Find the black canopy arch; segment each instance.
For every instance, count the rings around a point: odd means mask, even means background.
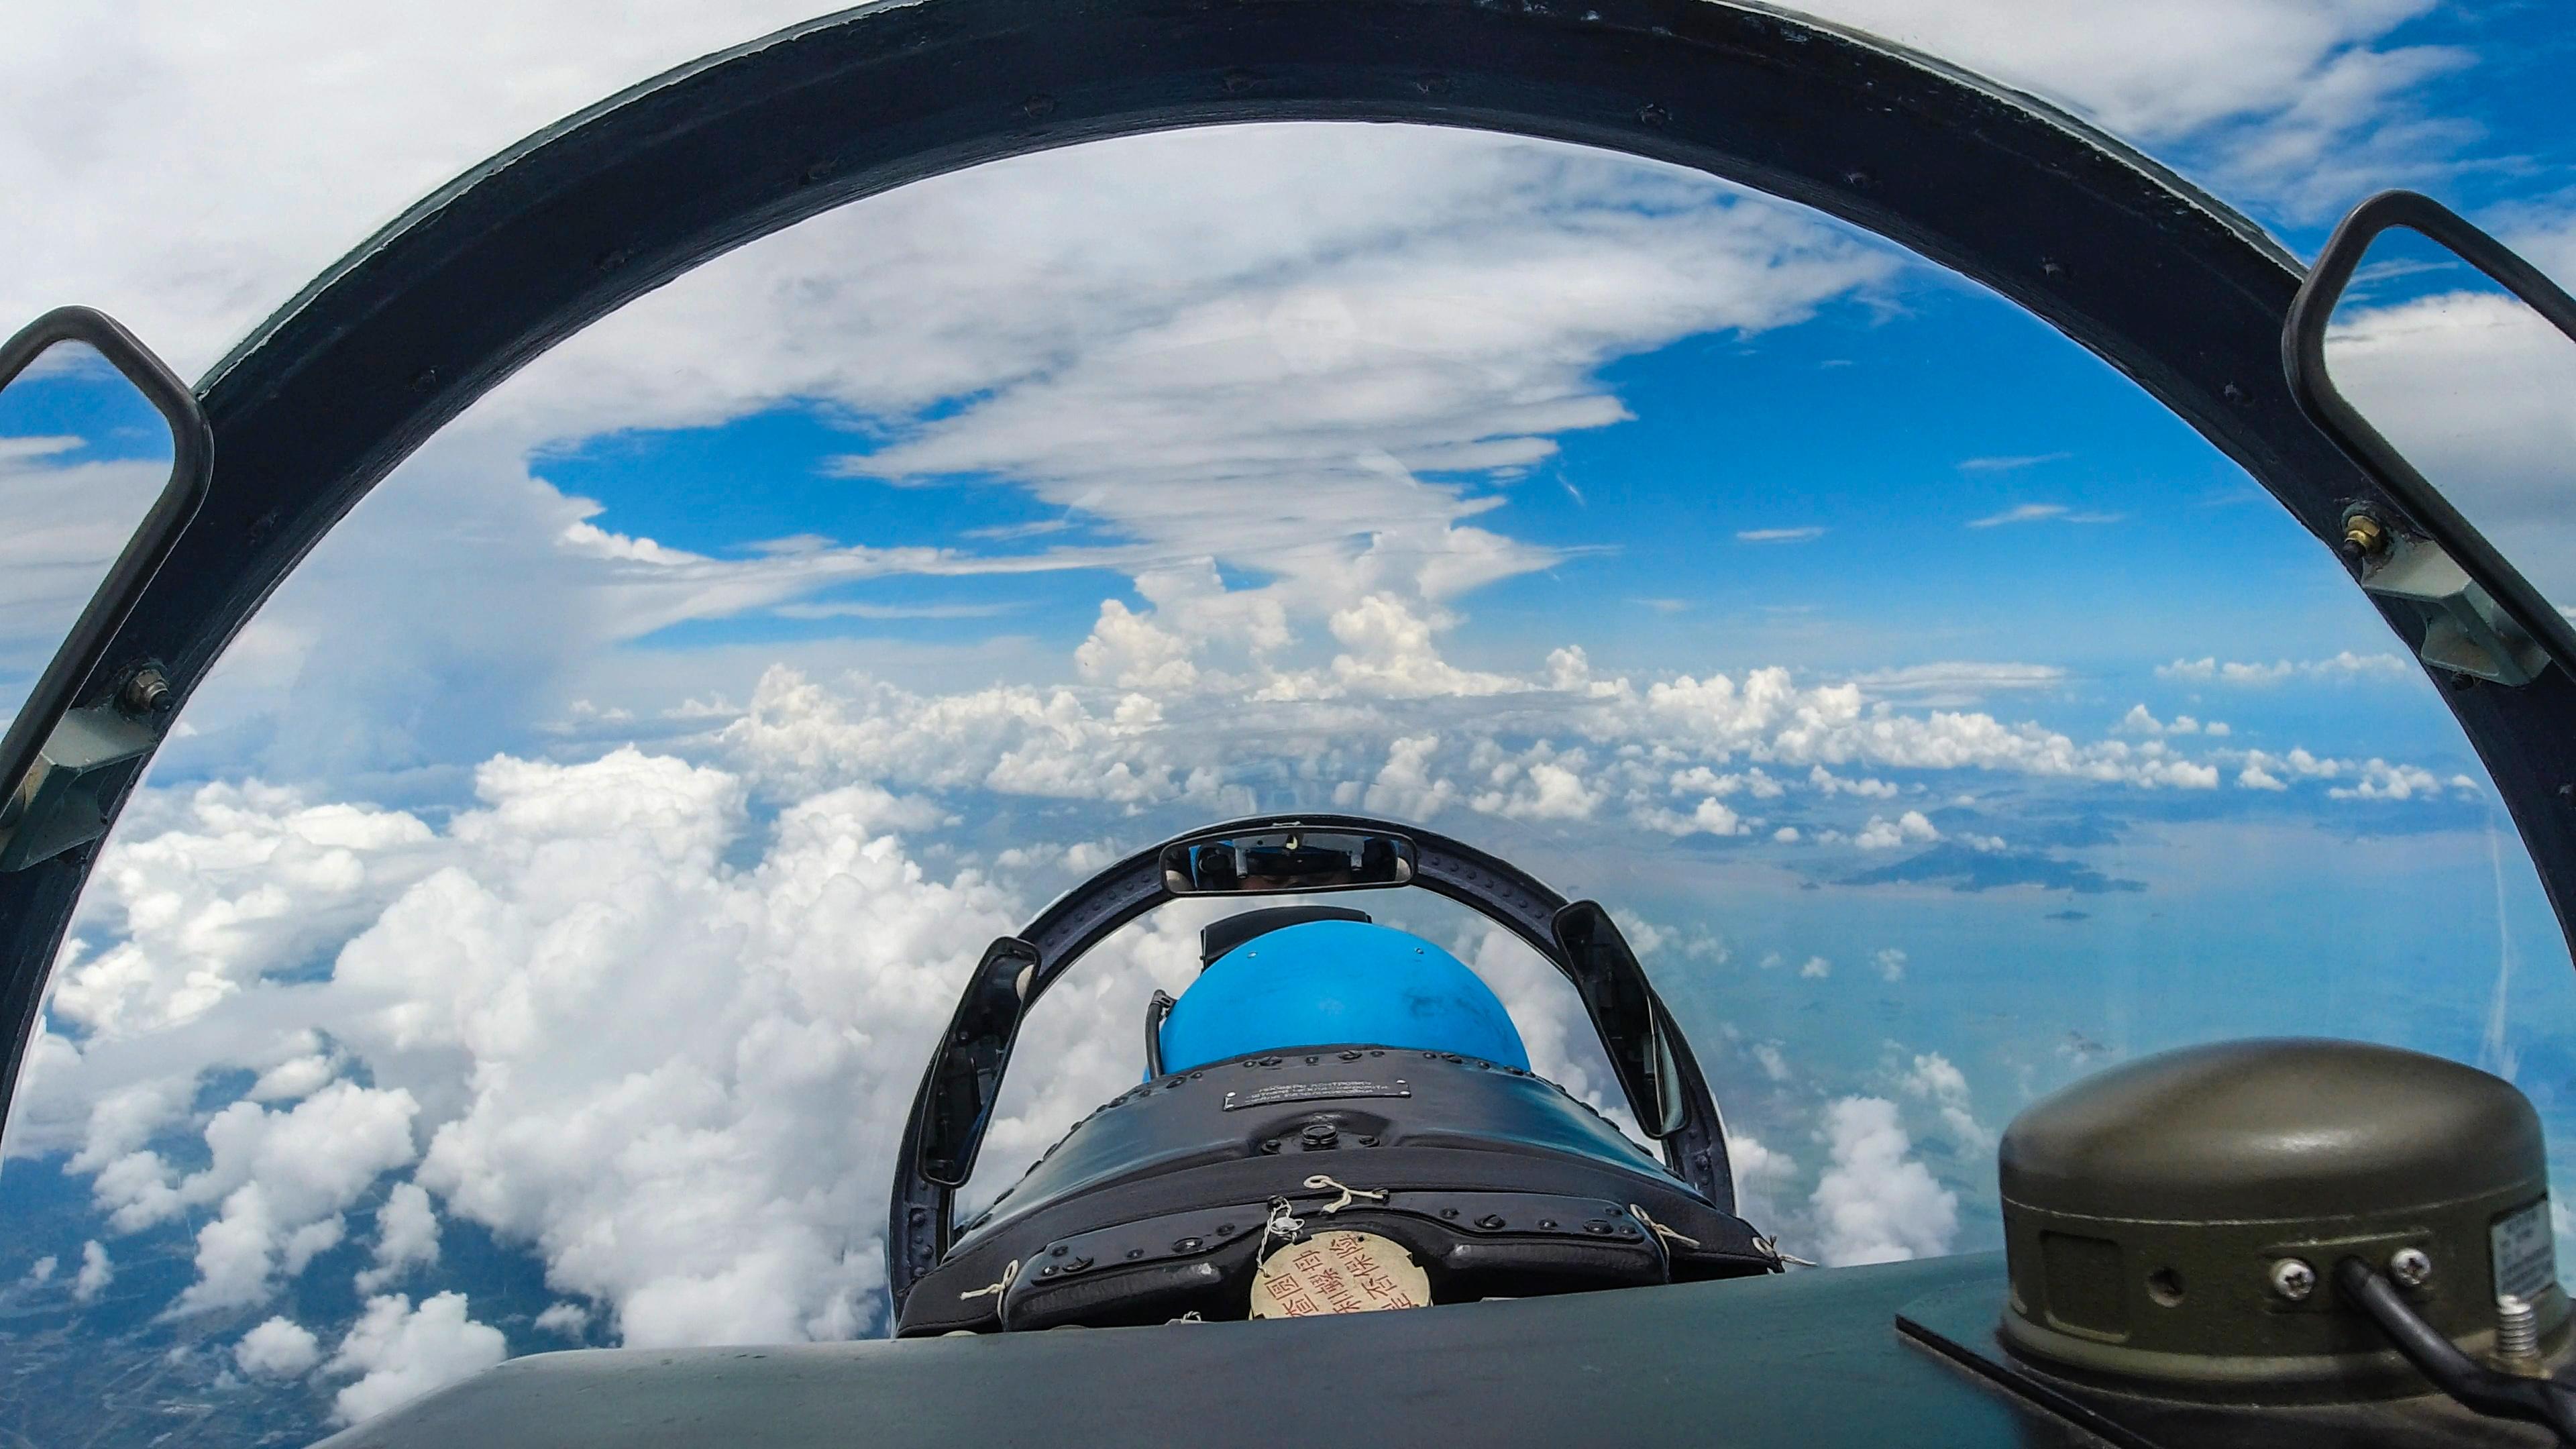
[[[270,591],[367,490],[448,419],[546,348],[622,304],[728,249],[848,201],[988,160],[1113,136],[1228,122],[1317,120],[1440,123],[1581,143],[1694,168],[1823,210],[2007,295],[2118,368],[2240,463],[2323,541],[2351,502],[2386,500],[2294,406],[2279,369],[2280,331],[2302,269],[2253,225],[2132,150],[2051,107],[1891,45],[1740,0],[892,0],[807,23],[671,72],[585,110],[456,179],[334,266],[218,365],[198,387],[216,442],[210,495],[83,691],[92,698],[135,660],[158,660],[184,698]],[[2563,795],[2571,680],[2553,670],[2531,685],[2448,696],[2511,805],[2564,922],[2576,893],[2576,804]],[[0,878],[0,1014],[11,1034],[4,1081],[13,1086],[50,965],[93,853],[85,850]]]

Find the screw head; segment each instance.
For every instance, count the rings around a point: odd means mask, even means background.
[[[2287,1301],[2301,1302],[2312,1296],[2318,1281],[2314,1268],[2302,1259],[2285,1258],[2273,1262],[2268,1274],[2269,1285],[2274,1294]]]
[[[2398,1250],[2389,1258],[2388,1269],[2389,1275],[2400,1287],[2411,1288],[2420,1287],[2431,1278],[2434,1267],[2433,1262],[2422,1249],[2410,1246]]]

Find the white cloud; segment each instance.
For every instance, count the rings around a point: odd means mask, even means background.
[[[1811,1196],[1821,1260],[1830,1266],[1896,1261],[1948,1253],[1958,1228],[1956,1195],[1940,1185],[1912,1153],[1912,1142],[1899,1123],[1896,1104],[1883,1097],[1847,1097],[1833,1102],[1826,1111],[1824,1134],[1831,1161]]]
[[[247,1095],[250,1100],[261,1102],[290,1101],[304,1097],[331,1081],[336,1074],[336,1065],[329,1056],[319,1053],[310,1053],[291,1057],[261,1074]]]
[[[2340,800],[2408,800],[2445,798],[2455,794],[2478,794],[2482,787],[2468,775],[2439,776],[2420,766],[2373,757],[2362,761],[2317,756],[2302,747],[2280,754],[2262,750],[2247,750],[2231,758],[2242,762],[2237,781],[2240,787],[2271,791],[2286,790],[2285,779],[2336,781],[2326,792],[2329,798]]]
[[[1993,693],[2012,691],[2056,689],[2066,683],[2066,670],[2057,666],[2022,663],[1996,663],[1965,661],[1943,661],[1863,672],[1851,678],[1867,697],[1921,706],[1954,706],[1977,703]]]
[[[1914,1056],[1902,1080],[1903,1090],[1910,1096],[1928,1102],[1936,1109],[1947,1131],[1961,1147],[1979,1155],[1993,1147],[1996,1136],[1976,1120],[1972,1110],[1970,1089],[1965,1076],[1948,1058],[1937,1052]]]
[[[1874,953],[1874,960],[1884,981],[1894,984],[1904,978],[1909,960],[1908,953],[1901,949],[1891,947],[1881,949]]]
[[[1435,735],[1397,737],[1389,746],[1387,762],[1367,788],[1364,803],[1370,813],[1428,822],[1453,800],[1457,790],[1450,780],[1432,775],[1430,761],[1441,740]]]
[[[234,1346],[232,1357],[237,1367],[248,1376],[269,1378],[297,1378],[311,1371],[321,1359],[317,1337],[307,1328],[282,1315],[269,1318],[246,1333]]]
[[[2057,451],[2041,454],[1979,456],[1961,460],[1957,465],[1960,471],[1973,473],[2013,472],[2048,463],[2065,460],[2073,456],[2071,452]]]
[[[1908,810],[1893,822],[1873,813],[1866,825],[1853,837],[1853,844],[1864,850],[1890,849],[1911,843],[1927,843],[1941,839],[1941,833],[1921,812]]]
[[[580,1304],[568,1301],[557,1301],[538,1313],[532,1323],[538,1331],[555,1334],[578,1341],[586,1336],[591,1316],[588,1310]]]
[[[2419,677],[2418,669],[2408,661],[2390,652],[2361,655],[2345,650],[2330,658],[2304,661],[2279,660],[2272,663],[2222,662],[2210,656],[2195,660],[2179,659],[2156,668],[2156,677],[2194,682],[2253,686],[2279,683],[2290,679],[2327,680],[2375,679],[2390,680]]]
[[[1823,979],[1831,976],[1832,964],[1827,958],[1820,956],[1810,956],[1800,967],[1799,974],[1802,979]]]
[[[1752,543],[1790,543],[1811,541],[1824,535],[1828,530],[1821,526],[1740,529],[1735,535],[1738,541]]]
[[[2188,0],[2132,10],[2061,6],[2045,0],[1992,0],[1968,5],[1935,0],[1835,0],[1825,12],[2066,102],[2126,136],[2163,147],[2184,143],[2207,155],[2231,187],[2255,190],[2298,216],[2348,204],[2362,189],[2399,168],[2428,166],[2468,138],[2457,128],[2429,123],[2402,102],[2413,86],[2467,62],[2460,52],[2431,47],[2373,48],[2395,26],[2431,8],[2431,0],[2306,0],[2302,3],[2235,4],[2227,0]]]
[[[1583,773],[1590,762],[1580,750],[1560,754],[1543,741],[1518,757],[1494,759],[1484,770],[1491,788],[1470,798],[1469,805],[1477,811],[1513,819],[1573,821],[1589,818],[1602,802],[1602,793],[1587,786]]]
[[[412,1270],[439,1261],[439,1224],[428,1193],[413,1182],[394,1185],[377,1216],[378,1239],[373,1254],[374,1266],[357,1274],[355,1287],[361,1295],[372,1295]]]
[[[415,1310],[407,1296],[392,1295],[373,1297],[323,1369],[331,1376],[359,1375],[355,1381],[340,1389],[334,1397],[334,1417],[345,1424],[363,1421],[500,1363],[507,1353],[505,1336],[497,1329],[469,1318],[467,1297],[449,1291],[427,1298]]]
[[[1729,1132],[1725,1141],[1737,1196],[1738,1214],[1758,1225],[1776,1221],[1780,1214],[1775,1198],[1797,1176],[1798,1164],[1786,1153],[1765,1144],[1753,1135]]]
[[[50,1008],[96,1035],[113,1037],[165,1027],[192,1017],[257,982],[259,963],[294,963],[348,935],[421,870],[431,830],[408,814],[345,804],[308,805],[299,793],[250,782],[205,785],[188,796],[184,821],[150,836],[128,836],[100,862],[93,884],[134,902],[127,937],[95,956],[75,951],[59,965]],[[288,1089],[312,1072],[280,1065],[267,1099],[297,1095]]]
[[[24,1277],[24,1281],[32,1285],[41,1286],[51,1281],[59,1266],[57,1257],[50,1255],[45,1255],[35,1260]]]
[[[2124,521],[2126,514],[2095,511],[2076,511],[2063,504],[2033,504],[2017,505],[1998,513],[1969,521],[1966,526],[1975,530],[2026,522],[2055,521],[2076,524],[2103,524]]]
[[[2217,737],[2229,736],[2233,731],[2226,723],[2213,721],[2206,724],[2190,714],[2177,714],[2169,720],[2158,720],[2142,702],[2133,706],[2114,727],[2114,732],[2152,737],[2206,734]]]
[[[2068,513],[2067,506],[2055,504],[2022,504],[1999,513],[1971,520],[1967,526],[1973,528],[1988,528],[2009,524],[2058,518]]]
[[[152,3],[112,25],[77,11],[40,15],[19,27],[0,69],[15,123],[0,130],[0,181],[23,200],[7,314],[28,317],[65,294],[96,298],[166,350],[182,375],[195,375],[231,339],[375,226],[472,163],[594,99],[718,47],[809,16],[810,8],[774,0],[713,10],[661,0],[424,12],[394,4],[328,5],[308,0],[220,18],[177,3]],[[2391,102],[2454,55],[2370,47],[2428,0],[2193,0],[2132,14],[2069,9],[2035,0],[1833,0],[1818,11],[2065,99],[2123,133],[2158,145],[2187,140],[2216,154],[2232,182],[2304,195],[2319,185],[2308,173],[2417,158],[2440,138],[2405,134]],[[1263,207],[1257,147],[1202,171],[1200,225],[1164,228],[1179,255],[1232,237],[1205,220],[1253,208],[1245,233],[1356,222],[1386,212],[1375,177],[1357,167],[1303,193],[1322,221]],[[1092,241],[1080,209],[1048,200],[1020,227],[1062,255],[1084,256]],[[1304,357],[1329,356],[1340,318],[1312,306],[1289,309],[1283,324]],[[954,262],[933,275],[972,275],[980,232],[963,226],[949,236]],[[1166,259],[1143,228],[1129,248],[1143,277]],[[176,206],[192,219],[185,242],[147,223]],[[1419,180],[1434,198],[1469,185],[1428,169]],[[922,352],[940,361],[963,345],[933,333]]]
[[[113,1281],[115,1274],[112,1259],[101,1243],[94,1239],[83,1243],[81,1266],[74,1279],[73,1294],[76,1302],[86,1304],[94,1301]]]
[[[343,1082],[324,1089],[284,1112],[240,1100],[215,1113],[204,1129],[210,1164],[196,1173],[172,1173],[153,1150],[136,1150],[105,1165],[93,1182],[94,1195],[118,1232],[134,1231],[219,1201],[221,1214],[198,1231],[197,1278],[173,1306],[173,1312],[188,1313],[258,1304],[274,1293],[280,1272],[291,1279],[313,1255],[336,1244],[345,1226],[339,1215],[383,1171],[409,1163],[415,1153],[410,1126],[419,1106],[408,1090],[365,1088]]]
[[[1811,767],[1808,778],[1810,783],[1819,793],[1826,795],[1847,794],[1863,798],[1890,799],[1900,793],[1897,787],[1885,781],[1872,778],[1849,779],[1837,776],[1820,765]]]

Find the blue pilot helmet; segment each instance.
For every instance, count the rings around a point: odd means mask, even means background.
[[[1471,969],[1447,951],[1410,933],[1363,921],[1317,920],[1279,928],[1254,937],[1214,960],[1171,1009],[1160,1031],[1164,1071],[1178,1072],[1250,1053],[1320,1046],[1361,1045],[1440,1051],[1528,1069],[1527,1051],[1499,998]]]

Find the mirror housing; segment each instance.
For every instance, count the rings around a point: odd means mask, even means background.
[[[2377,481],[2406,513],[2404,521],[2361,518],[2376,532],[2398,523],[2422,530],[2420,537],[2375,538],[2361,530],[2349,533],[2344,544],[2366,593],[2416,613],[2424,629],[2418,655],[2430,666],[2507,685],[2527,684],[2549,659],[2576,673],[2576,628],[2336,387],[2326,361],[2328,324],[2374,239],[2395,228],[2411,231],[2469,264],[2576,342],[2576,301],[2538,269],[2438,202],[2412,191],[2395,190],[2366,199],[2339,224],[2292,302],[2282,334],[2283,365],[2288,386],[2306,417]]]
[[[1310,830],[1293,825],[1246,832],[1221,830],[1184,838],[1164,846],[1159,859],[1166,891],[1173,896],[1297,894],[1401,886],[1412,883],[1418,859],[1414,841],[1401,834],[1330,829]]]
[[[960,1187],[970,1178],[993,1112],[1039,960],[1038,948],[1022,939],[1004,936],[988,945],[974,979],[945,1032],[928,1073],[918,1129],[918,1158],[922,1177],[945,1188]]]
[[[119,323],[92,308],[66,307],[45,314],[0,345],[0,388],[6,388],[55,343],[79,342],[96,351],[144,397],[171,430],[170,477],[0,738],[0,872],[24,870],[103,836],[118,799],[139,775],[175,711],[180,690],[148,661],[124,661],[111,679],[99,679],[110,644],[203,500],[212,474],[212,431],[194,393]]]
[[[1690,1104],[1673,1057],[1662,1007],[1634,954],[1604,908],[1592,901],[1577,901],[1558,911],[1551,926],[1580,997],[1643,1131],[1659,1140],[1682,1128],[1688,1121]]]

